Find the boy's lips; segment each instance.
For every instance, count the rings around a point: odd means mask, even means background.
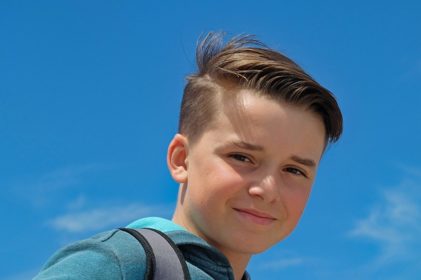
[[[276,218],[269,214],[252,209],[232,208],[239,214],[244,218],[253,222],[260,225],[268,225],[272,223],[276,220]]]

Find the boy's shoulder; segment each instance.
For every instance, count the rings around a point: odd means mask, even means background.
[[[134,275],[145,275],[145,266],[132,264],[135,259],[137,263],[146,263],[146,255],[143,248],[136,244],[138,242],[127,234],[117,229],[112,230],[100,233],[90,238],[73,243],[61,249],[52,256],[44,266],[42,270],[33,280],[50,279],[55,279],[58,275],[65,279],[132,279]]]

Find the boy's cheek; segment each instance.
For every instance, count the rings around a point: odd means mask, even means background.
[[[285,198],[284,202],[286,203],[289,214],[292,219],[296,224],[300,218],[307,204],[310,193],[309,191],[299,193],[295,193]]]

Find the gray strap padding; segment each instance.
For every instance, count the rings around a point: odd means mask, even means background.
[[[153,253],[155,257],[155,263],[154,280],[181,280],[190,279],[185,261],[181,253],[175,244],[166,236],[162,233],[152,229],[142,228],[144,229],[136,229],[139,233],[143,235],[148,242],[152,248]]]

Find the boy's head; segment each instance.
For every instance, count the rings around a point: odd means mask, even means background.
[[[179,196],[173,220],[220,249],[228,258],[235,269],[235,263],[246,263],[251,255],[269,248],[287,236],[295,227],[303,211],[316,175],[318,164],[327,143],[336,141],[342,132],[342,118],[338,105],[329,91],[323,88],[288,58],[263,46],[258,42],[247,37],[236,38],[223,45],[219,34],[209,34],[198,47],[197,56],[199,71],[188,78],[182,103],[179,132],[169,145],[167,160],[172,177],[180,184]]]

